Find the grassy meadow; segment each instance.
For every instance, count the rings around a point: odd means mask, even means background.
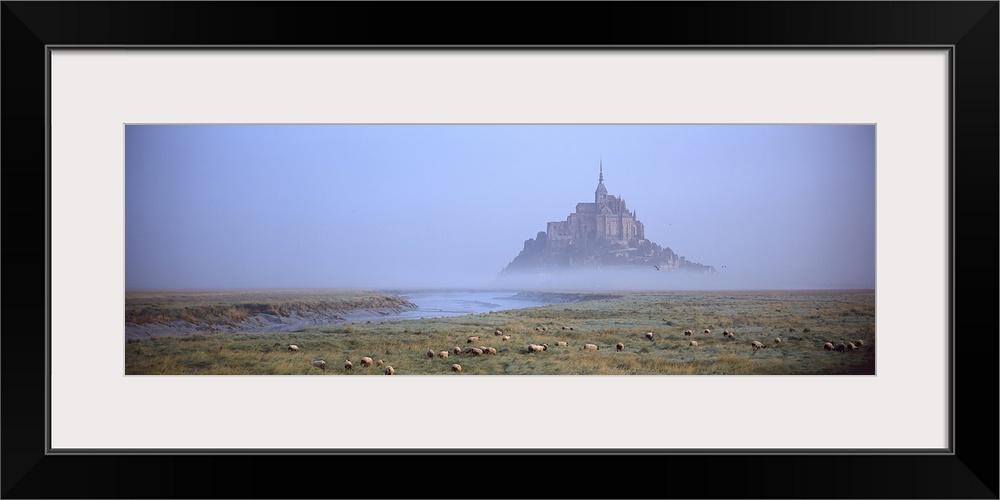
[[[383,375],[381,367],[362,368],[360,359],[366,356],[392,366],[396,375],[806,375],[875,374],[875,291],[820,291],[614,292],[611,298],[560,303],[547,306],[440,318],[345,322],[284,332],[199,333],[130,339],[125,344],[125,373],[129,375]],[[134,320],[144,311],[155,316],[157,304],[170,306],[184,314],[203,314],[195,322],[230,309],[238,311],[248,302],[235,295],[218,294],[202,310],[180,298],[151,295],[126,301],[126,316]],[[342,292],[340,298],[289,297],[249,301],[286,312],[319,301],[323,307],[342,299],[366,307],[393,307],[401,304],[390,295],[376,293]],[[853,352],[826,351],[822,344],[860,341],[864,345]],[[496,355],[455,354],[454,348],[494,347]],[[548,344],[546,351],[527,353],[528,344]],[[448,358],[428,357],[428,352],[448,351]],[[314,366],[313,360],[326,360],[325,370]],[[582,348],[587,342],[600,347],[595,351]],[[462,365],[460,374],[450,370],[454,363]],[[753,349],[752,341],[760,341],[766,348]],[[353,369],[345,369],[344,360],[352,360]],[[724,329],[733,333],[732,339],[722,335]],[[298,345],[298,351],[289,352],[289,344]],[[653,340],[645,338],[646,332],[653,332]],[[615,350],[620,341],[624,350]]]

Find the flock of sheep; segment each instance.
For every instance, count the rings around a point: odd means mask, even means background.
[[[470,346],[463,348],[456,346],[449,350],[442,350],[436,351],[430,348],[426,351],[426,357],[432,359],[436,358],[443,359],[449,358],[450,353],[457,355],[468,355],[472,356],[497,355],[499,351],[494,347],[480,345],[476,347]],[[864,345],[863,340],[859,339],[852,342],[840,342],[836,344],[830,341],[823,344],[824,350],[843,352],[857,350]],[[360,367],[369,369],[373,364],[381,368],[385,375],[392,375],[396,372],[391,365],[386,365],[382,359],[375,361],[370,357],[365,356],[360,359]],[[549,349],[548,343],[537,344],[533,343],[527,345],[526,354],[543,352]],[[749,343],[754,352],[769,346],[759,340],[754,340]],[[494,335],[500,337],[501,341],[511,341],[511,336],[496,328]],[[599,345],[592,343],[584,343],[582,349],[588,351],[596,351],[600,349]],[[312,366],[326,371],[326,362],[321,359],[312,361]],[[727,329],[722,331],[723,338],[735,339],[735,334]],[[456,373],[462,373],[462,366],[456,363],[451,365],[450,370]],[[469,336],[465,343],[480,343],[480,336]],[[651,342],[655,339],[654,332],[648,330],[644,335],[645,339]],[[344,363],[344,370],[348,371],[353,369],[353,362],[348,358]],[[618,342],[615,346],[616,353],[624,351],[626,345],[622,342]],[[291,343],[287,348],[287,352],[298,352],[300,347]],[[554,347],[568,347],[568,341],[555,341]],[[533,329],[537,332],[548,332],[548,326],[538,326]],[[688,341],[688,347],[699,347],[699,342],[693,339]],[[783,341],[779,336],[773,339],[773,345],[777,346]],[[685,337],[690,337],[694,335],[692,330],[688,329],[683,332]],[[563,326],[561,330],[574,330],[574,327]],[[711,330],[706,328],[703,334],[711,334]]]

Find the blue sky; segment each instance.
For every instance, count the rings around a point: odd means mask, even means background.
[[[646,238],[695,262],[715,266],[720,274],[686,287],[722,289],[875,288],[875,125],[126,125],[125,136],[125,289],[190,288],[299,288],[485,287],[549,221],[565,220],[579,202],[592,202],[601,163],[609,193],[623,198],[644,224]]]

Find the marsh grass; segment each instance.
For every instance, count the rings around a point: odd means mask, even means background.
[[[383,375],[381,367],[361,368],[362,356],[385,360],[400,375],[790,375],[875,374],[875,295],[873,291],[777,291],[773,292],[631,292],[607,299],[453,317],[393,321],[342,323],[293,332],[196,334],[185,336],[153,337],[125,345],[125,374],[304,375]],[[823,351],[823,342],[846,342],[862,338],[865,346],[854,352]],[[454,354],[453,347],[496,347],[497,355]],[[526,347],[529,343],[548,344],[548,350],[529,354]],[[427,358],[427,350],[450,352],[448,358]],[[328,362],[325,372],[310,365],[317,358]],[[754,351],[749,344],[756,339],[768,347]],[[599,345],[599,351],[583,351],[585,342]],[[512,337],[508,343],[493,333],[497,329]],[[462,364],[461,374],[450,372],[452,363]],[[345,358],[355,363],[350,372],[343,369]],[[298,344],[299,352],[287,352],[287,344]],[[736,335],[732,340],[721,335],[726,328]],[[655,333],[652,342],[643,337],[648,330]],[[479,336],[477,343],[466,342],[469,336]],[[690,338],[682,334],[687,328],[695,332]],[[620,353],[614,349],[619,341],[625,345]],[[556,347],[556,341],[567,341],[567,347]],[[688,346],[691,339],[699,341],[698,347]],[[774,345],[774,337],[781,337],[781,344]]]

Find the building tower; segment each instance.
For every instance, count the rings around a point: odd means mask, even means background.
[[[599,205],[605,204],[607,201],[607,194],[608,192],[604,184],[603,171],[603,163],[601,160],[599,180],[599,183],[595,192],[595,203]]]

